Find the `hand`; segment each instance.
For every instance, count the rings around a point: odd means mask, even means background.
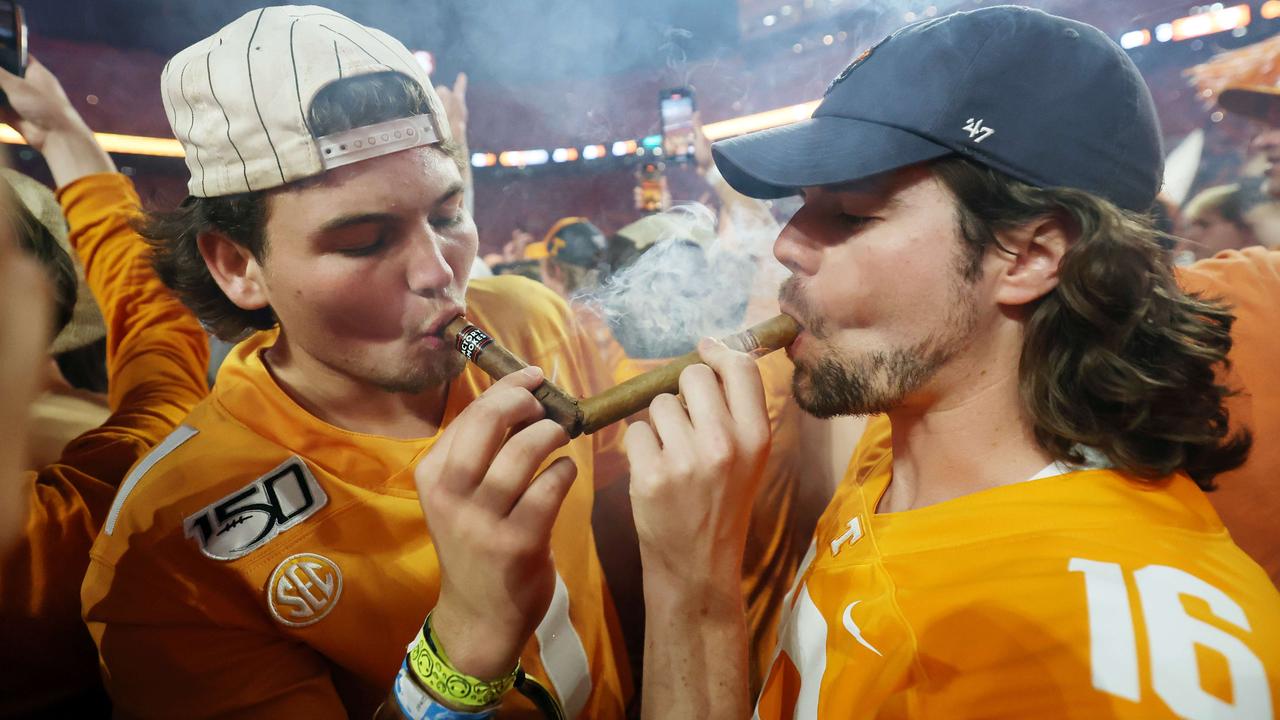
[[[548,456],[569,441],[562,427],[543,417],[544,411],[531,392],[544,380],[540,370],[532,367],[505,377],[468,406],[445,430],[417,468],[415,476],[421,502],[440,561],[442,576],[440,597],[434,611],[433,624],[448,657],[459,671],[484,679],[497,678],[509,673],[549,606],[555,588],[555,572],[548,542],[561,504],[578,471],[571,459],[561,456],[539,473]]]
[[[538,240],[532,234],[519,228],[513,228],[511,235],[511,241],[503,248],[507,261],[516,261],[523,260],[525,248]]]
[[[14,127],[33,149],[43,154],[57,185],[62,187],[85,175],[115,171],[114,163],[97,142],[92,131],[72,105],[57,78],[35,58],[31,57],[24,77],[19,77],[0,68],[0,88],[7,96],[9,106],[0,108],[0,119]]]
[[[88,130],[82,118],[72,105],[57,78],[35,58],[31,56],[25,77],[19,77],[0,68],[0,88],[8,97],[8,106],[0,109],[0,119],[14,127],[24,138],[33,149],[42,152],[48,135],[52,133]]]
[[[729,602],[740,604],[741,565],[750,513],[769,448],[770,428],[762,383],[755,362],[746,354],[735,352],[716,340],[704,339],[698,347],[704,362],[685,369],[680,378],[680,391],[688,410],[671,394],[659,396],[650,406],[650,421],[632,423],[624,439],[631,466],[631,495],[643,565],[647,604],[651,593],[673,592],[690,597],[714,594]]]
[[[435,88],[444,108],[454,140],[465,148],[467,144],[467,131],[468,111],[466,103],[467,75],[460,72],[457,77],[452,88],[442,85]]]

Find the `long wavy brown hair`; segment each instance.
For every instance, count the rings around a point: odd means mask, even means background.
[[[972,279],[988,246],[999,246],[998,233],[1052,215],[1063,221],[1076,238],[1059,262],[1058,286],[1029,309],[1019,371],[1021,397],[1033,421],[1036,440],[1058,461],[1083,464],[1082,445],[1102,452],[1116,468],[1149,480],[1163,477],[1182,469],[1204,490],[1213,489],[1214,476],[1243,464],[1252,442],[1247,429],[1231,435],[1224,401],[1233,392],[1219,381],[1232,344],[1233,313],[1225,306],[1182,292],[1161,253],[1159,238],[1148,217],[1122,209],[1088,192],[1065,188],[1036,188],[990,168],[954,156],[934,163],[935,173],[957,198],[960,229],[966,244],[963,272]]]

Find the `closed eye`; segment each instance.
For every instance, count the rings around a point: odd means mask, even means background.
[[[845,213],[841,213],[839,216],[840,221],[844,224],[854,228],[859,228],[879,218],[872,216],[864,216]]]
[[[379,233],[372,242],[352,247],[345,247],[337,250],[338,253],[350,257],[363,257],[372,255],[384,248],[387,242],[386,231]]]
[[[430,224],[437,229],[445,229],[458,226],[462,223],[465,218],[465,209],[459,209],[456,213],[451,216],[442,218],[434,218],[430,220]]]

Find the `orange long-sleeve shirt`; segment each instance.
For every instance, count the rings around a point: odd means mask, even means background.
[[[55,717],[101,697],[95,647],[80,615],[79,591],[89,560],[89,550],[103,523],[118,488],[135,462],[173,430],[208,390],[205,375],[208,358],[208,339],[195,318],[167,290],[149,266],[146,243],[128,224],[140,203],[129,179],[117,174],[99,174],[78,179],[57,192],[70,226],[70,241],[84,265],[87,282],[101,308],[107,328],[110,419],[70,442],[57,463],[26,474],[22,481],[30,485],[25,536],[11,553],[0,560],[0,661],[0,717],[33,714]]]

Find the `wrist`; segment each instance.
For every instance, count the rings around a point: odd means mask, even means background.
[[[461,672],[483,679],[498,678],[508,674],[517,662],[524,642],[510,637],[510,633],[504,632],[501,623],[490,617],[478,617],[469,611],[465,604],[450,602],[443,594],[432,613],[432,623],[441,644],[441,649],[453,667]]]
[[[83,122],[79,121],[48,131],[40,149],[59,189],[82,177],[93,174],[116,172],[115,164],[98,142],[93,133]]]
[[[701,620],[711,620],[719,618],[740,618],[744,612],[740,574],[721,574],[719,580],[711,580],[708,576],[696,577],[666,573],[652,573],[646,568],[643,576],[645,608],[649,617],[695,617]]]

